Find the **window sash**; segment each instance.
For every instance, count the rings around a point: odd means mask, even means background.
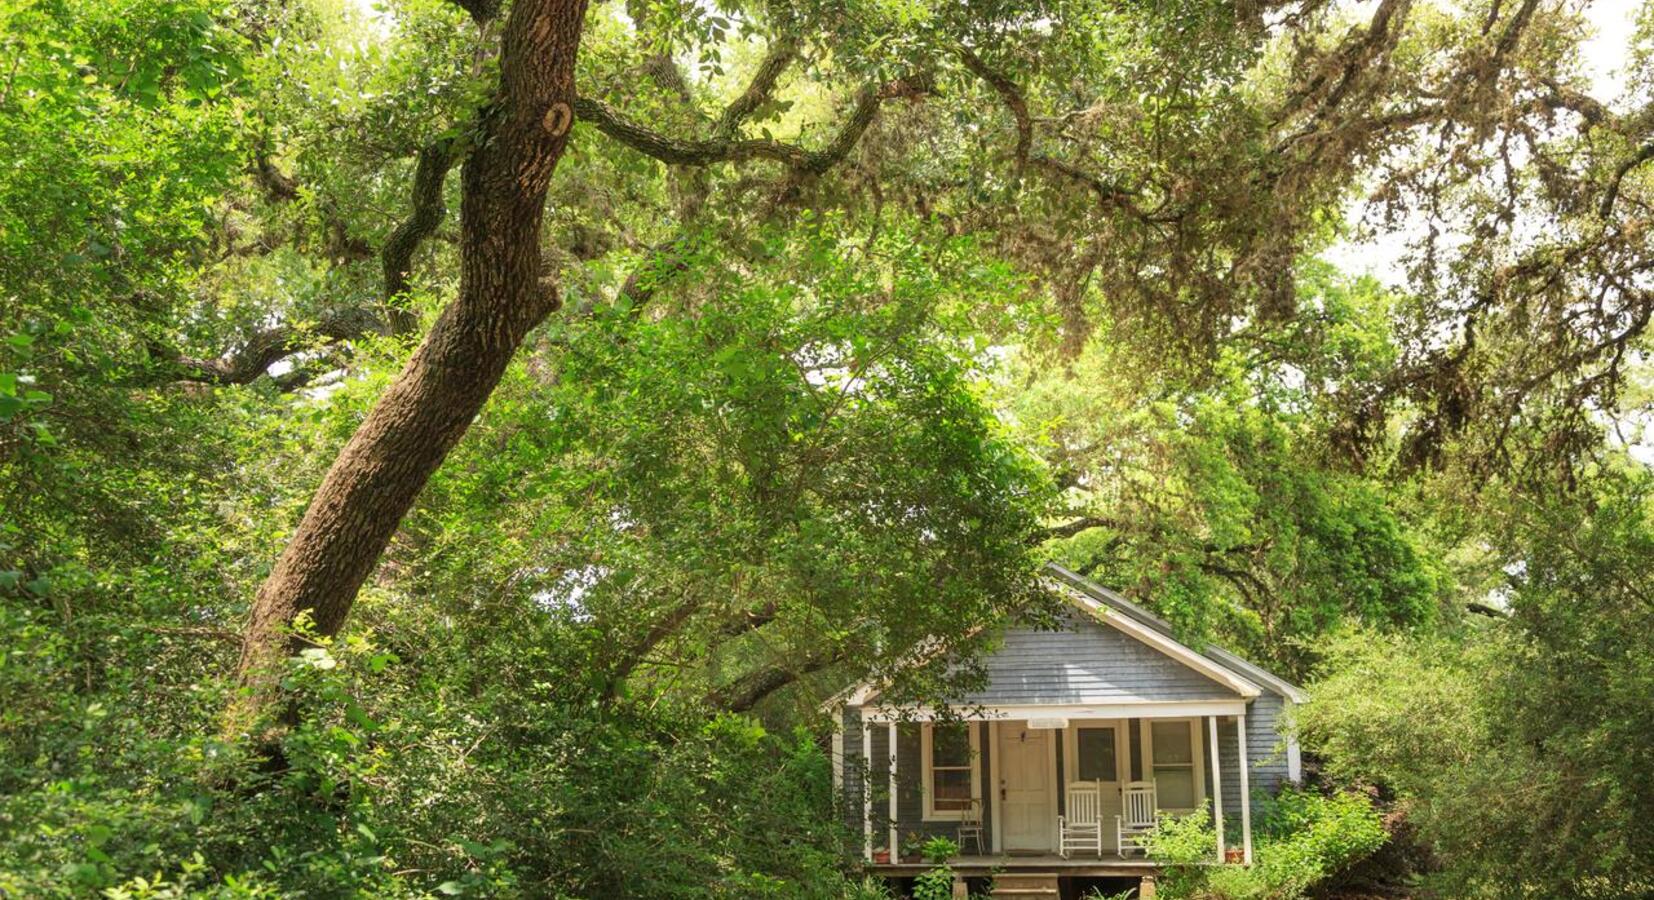
[[[1118,751],[1116,729],[1111,727],[1078,727],[1075,738],[1077,763],[1076,768],[1080,781],[1105,781],[1112,782],[1118,780]]]
[[[969,768],[972,749],[968,725],[932,725],[931,755],[933,768]]]
[[[1156,781],[1157,801],[1163,809],[1192,809],[1199,803],[1201,790],[1198,761],[1199,743],[1196,730],[1198,720],[1176,720],[1172,721],[1150,721],[1149,726],[1149,766],[1151,777]]]
[[[1153,752],[1153,764],[1157,767],[1168,766],[1173,767],[1192,766],[1194,761],[1194,742],[1191,723],[1184,721],[1151,723]]]
[[[924,767],[924,819],[932,821],[939,820],[958,821],[971,806],[979,791],[977,733],[970,723],[954,725],[926,723],[923,727],[922,762]]]

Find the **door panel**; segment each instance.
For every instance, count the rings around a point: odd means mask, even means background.
[[[1002,847],[1008,851],[1027,850],[1050,851],[1055,809],[1052,787],[1052,731],[1028,729],[1024,723],[1005,723],[1000,726],[999,759],[1002,836]]]

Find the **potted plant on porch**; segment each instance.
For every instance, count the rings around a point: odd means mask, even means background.
[[[1239,832],[1226,827],[1223,836],[1223,863],[1230,865],[1242,865],[1245,861],[1245,852],[1242,843],[1242,836]]]
[[[885,847],[879,847],[874,850],[872,854],[874,864],[887,864],[891,862],[891,857],[890,850]]]
[[[923,861],[922,844],[925,840],[925,836],[917,832],[911,832],[902,838],[901,849],[901,862],[913,864]]]

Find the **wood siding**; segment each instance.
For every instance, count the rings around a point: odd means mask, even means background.
[[[1247,749],[1250,762],[1250,786],[1255,797],[1271,795],[1289,780],[1284,735],[1278,731],[1284,724],[1285,699],[1272,694],[1264,694],[1249,704],[1247,716]],[[1226,825],[1238,830],[1241,799],[1236,719],[1220,719],[1218,725],[1221,777]],[[1210,793],[1210,778],[1208,774],[1208,793]]]
[[[1006,705],[1070,703],[1108,703],[1236,699],[1236,693],[1163,653],[1111,627],[1071,617],[1065,631],[1044,631],[1022,628],[1007,630],[1002,645],[984,660],[990,681],[983,690],[966,695],[961,704]]]

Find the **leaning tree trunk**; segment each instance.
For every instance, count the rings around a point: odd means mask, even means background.
[[[559,305],[557,295],[541,277],[540,236],[547,185],[567,142],[575,104],[574,71],[586,0],[516,0],[501,36],[499,89],[483,115],[462,178],[459,293],[331,466],[292,538],[255,598],[237,673],[252,689],[249,703],[232,717],[232,727],[249,723],[249,714],[269,698],[269,667],[295,649],[288,627],[308,611],[317,634],[333,635],[341,628],[360,588],[422,488],[482,408],[526,334]]]

